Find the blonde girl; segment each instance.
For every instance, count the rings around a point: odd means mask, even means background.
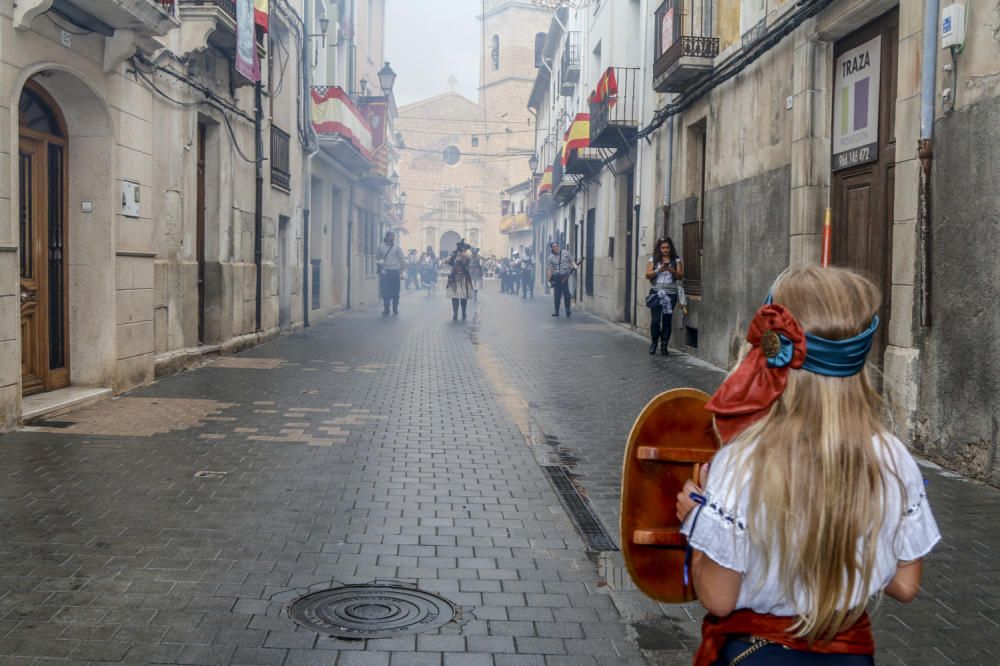
[[[923,559],[941,538],[925,495],[923,477],[908,450],[884,425],[880,399],[870,382],[864,363],[878,325],[879,292],[871,281],[846,269],[813,267],[785,272],[776,282],[766,305],[759,310],[749,328],[744,358],[708,404],[725,443],[699,485],[689,482],[678,498],[678,513],[691,548],[690,578],[707,613],[695,666],[774,664],[873,665],[874,643],[866,607],[869,600],[883,593],[904,603],[914,600],[920,585]]]

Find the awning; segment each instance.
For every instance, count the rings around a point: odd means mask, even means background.
[[[313,127],[320,136],[339,135],[351,142],[367,159],[371,160],[373,149],[373,133],[370,125],[344,90],[336,86],[313,87],[312,94],[313,103],[312,110]]]

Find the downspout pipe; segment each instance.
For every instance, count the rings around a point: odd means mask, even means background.
[[[920,249],[919,283],[920,287],[920,322],[922,327],[929,327],[931,322],[932,240],[932,171],[934,151],[934,122],[936,99],[936,80],[938,45],[939,0],[925,0],[924,13],[920,121],[920,136],[918,144],[918,155],[920,162],[918,205],[918,222]]]
[[[310,235],[312,191],[312,161],[318,150],[318,142],[311,118],[312,90],[312,73],[313,61],[310,35],[315,21],[314,4],[315,0],[304,0],[304,26],[302,44],[302,83],[303,93],[300,97],[301,101],[300,114],[304,121],[304,131],[308,138],[304,162],[303,176],[304,180],[303,209],[303,228],[302,232],[303,242],[303,276],[302,285],[303,327],[308,328],[310,324],[310,288],[311,262]]]
[[[255,330],[259,333],[262,329],[262,295],[263,280],[262,271],[263,219],[263,127],[262,84],[259,79],[254,85],[255,112],[254,117],[255,145],[255,200],[254,223],[254,260],[256,271],[255,298]]]

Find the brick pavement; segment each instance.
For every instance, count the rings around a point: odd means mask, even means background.
[[[57,422],[0,438],[0,522],[5,532],[0,551],[0,664],[51,663],[208,664],[455,664],[640,664],[644,661],[540,466],[483,374],[470,336],[476,325],[453,325],[444,299],[428,302],[411,297],[404,303],[404,317],[384,319],[368,311],[337,316],[308,330],[169,378],[124,397],[60,417]],[[331,583],[364,583],[376,580],[401,580],[442,595],[461,607],[460,620],[429,634],[357,642],[333,640],[299,628],[280,612],[288,598]]]
[[[27,430],[0,438],[0,526],[0,663],[259,664],[688,664],[700,614],[695,606],[667,607],[649,602],[629,584],[617,553],[587,553],[538,463],[566,464],[614,536],[621,451],[632,419],[649,397],[670,386],[714,387],[719,371],[684,357],[650,359],[640,338],[579,313],[572,321],[551,319],[542,296],[534,303],[490,293],[467,324],[452,324],[447,301],[405,297],[402,317],[383,319],[369,311],[338,315],[306,331],[169,378],[114,401],[59,418],[59,427]],[[927,591],[910,607],[884,600],[876,616],[882,664],[999,663],[1000,573],[996,553],[999,492],[929,468],[929,492],[947,540],[927,565]],[[356,642],[327,639],[298,627],[280,613],[288,597],[333,582],[358,583],[396,578],[439,593],[462,607],[460,621],[426,635]]]

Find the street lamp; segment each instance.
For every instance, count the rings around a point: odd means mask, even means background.
[[[395,190],[398,188],[400,180],[398,173],[393,173],[390,179],[390,183],[393,190]]]
[[[532,174],[536,173],[539,165],[539,160],[536,154],[532,154],[529,158],[528,162],[530,170],[531,170]]]
[[[392,69],[388,61],[386,61],[382,69],[378,72],[379,84],[384,95],[388,96],[392,91],[397,75]]]
[[[317,7],[319,16],[318,18],[318,22],[321,32],[319,33],[311,33],[306,35],[306,37],[319,37],[323,38],[324,42],[328,32],[331,21],[327,15],[325,3],[319,3]]]
[[[405,192],[401,192],[398,197],[397,202],[395,205],[396,207],[397,218],[401,223],[403,220],[405,207],[407,196]]]

